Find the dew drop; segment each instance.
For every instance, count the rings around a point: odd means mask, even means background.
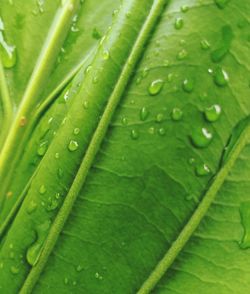
[[[62,178],[63,176],[63,171],[60,167],[58,170],[58,174],[57,172],[59,178]]]
[[[181,12],[185,13],[186,12],[190,9],[189,8],[187,5],[182,5],[181,8]]]
[[[125,117],[124,116],[121,120],[121,121],[123,125],[127,125],[128,123],[128,119]]]
[[[139,134],[137,130],[133,129],[132,131],[131,129],[131,138],[135,140],[139,138]]]
[[[183,90],[188,93],[191,93],[193,91],[194,87],[194,80],[192,79],[187,79],[189,78],[185,79],[183,82],[183,86],[182,84],[183,88]]]
[[[46,239],[51,223],[51,221],[50,220],[46,220],[44,223],[38,226],[37,227],[36,232],[36,236],[37,236],[36,240],[28,249],[26,253],[26,259],[28,263],[32,266],[33,266],[38,262],[42,249],[44,242]]]
[[[184,23],[183,19],[179,17],[180,18],[176,18],[175,21],[174,25],[175,29],[179,30],[180,29],[183,27]]]
[[[60,155],[57,151],[55,154],[55,158],[58,159],[60,158]]]
[[[215,104],[211,106],[207,108],[206,107],[204,114],[205,114],[205,118],[210,122],[214,122],[218,120],[221,114],[221,109],[220,105],[216,104]]]
[[[37,150],[37,154],[40,156],[44,156],[47,150],[48,146],[48,141],[45,141],[41,143],[40,144]]]
[[[58,205],[59,207],[59,202],[57,197],[55,196],[53,197],[49,197],[48,201],[48,205],[46,206],[46,210],[48,211],[52,211],[56,209],[57,209]]]
[[[162,79],[156,79],[158,80],[154,80],[150,85],[148,89],[149,94],[153,96],[159,94],[163,87],[164,82],[163,81]]]
[[[83,267],[80,265],[79,265],[76,267],[76,271],[79,272],[83,270]]]
[[[102,54],[102,58],[105,60],[108,60],[110,56],[109,51],[108,50],[104,50]]]
[[[214,73],[214,81],[217,86],[221,87],[225,87],[228,83],[229,78],[227,72],[223,69],[221,67],[217,67]]]
[[[183,116],[183,112],[182,110],[178,108],[174,108],[172,111],[171,116],[172,120],[177,121],[181,120]]]
[[[69,280],[66,276],[64,279],[64,283],[66,286],[69,282]]]
[[[10,269],[12,274],[18,274],[20,270],[19,268],[15,266],[11,266],[11,268]]]
[[[164,136],[166,133],[165,129],[164,128],[160,128],[158,131],[158,133],[160,136]]]
[[[201,165],[197,165],[195,171],[197,176],[206,176],[210,174],[210,172],[211,172],[209,167],[207,166],[209,165],[203,164],[199,164]]]
[[[98,40],[102,38],[102,34],[100,32],[97,28],[94,28],[92,32],[92,37],[97,40]]]
[[[77,141],[71,140],[68,146],[68,150],[72,152],[73,152],[77,150],[79,146]]]
[[[176,55],[177,60],[181,60],[185,59],[188,55],[188,52],[184,49],[182,49],[179,53],[178,51],[177,57]]]
[[[204,128],[200,128],[194,129],[191,135],[191,140],[195,147],[200,148],[204,148],[208,146],[211,142],[213,137],[212,133],[206,128],[202,127]]]
[[[162,113],[158,113],[155,118],[155,121],[159,123],[163,121],[164,119],[164,114]]]
[[[41,194],[45,194],[47,190],[46,189],[45,185],[41,185],[39,189],[39,193]]]
[[[26,210],[28,214],[32,214],[37,208],[37,203],[33,200],[31,200],[28,205]]]
[[[84,109],[88,109],[89,105],[89,102],[87,101],[83,101],[83,105]]]
[[[140,119],[143,121],[145,121],[149,115],[149,112],[147,108],[145,107],[143,107],[140,112]]]
[[[75,128],[73,132],[75,135],[78,135],[80,131],[80,129],[79,128]]]
[[[209,42],[205,39],[201,40],[200,44],[202,49],[204,50],[208,50],[210,47],[211,46]]]

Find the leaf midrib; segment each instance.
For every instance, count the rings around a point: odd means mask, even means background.
[[[167,2],[166,0],[155,0],[152,5],[150,12],[145,21],[135,41],[130,54],[117,81],[115,88],[111,94],[101,119],[93,135],[88,148],[81,164],[74,180],[62,206],[53,224],[46,240],[38,263],[32,268],[23,285],[20,291],[20,294],[31,293],[40,275],[43,270],[52,251],[57,241],[65,223],[70,214],[70,213],[80,191],[84,184],[90,169],[91,168],[108,128],[113,115],[117,107],[129,81],[132,72],[140,58],[146,43],[150,37],[150,34],[156,25],[158,20],[162,13]]]
[[[203,198],[191,217],[169,249],[167,251],[163,258],[161,259],[149,276],[142,285],[136,294],[147,294],[151,292],[164,275],[169,270],[171,266],[185,246],[205,216],[220,189],[223,185],[228,175],[233,168],[242,151],[249,142],[250,134],[250,127],[248,124],[240,135],[235,145],[233,150],[230,155],[230,157],[218,172],[214,179],[212,183],[208,188]]]

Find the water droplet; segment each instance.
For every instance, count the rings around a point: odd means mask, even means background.
[[[227,72],[223,69],[221,67],[217,67],[214,73],[214,81],[217,86],[221,87],[225,87],[228,83],[229,78]]]
[[[140,119],[143,121],[145,121],[149,115],[149,112],[147,108],[145,107],[143,107],[140,112]]]
[[[95,278],[101,280],[104,278],[97,272],[95,274]]]
[[[121,120],[123,125],[127,125],[128,123],[128,121],[126,117],[123,117],[122,120]]]
[[[158,134],[162,136],[163,136],[167,133],[166,132],[164,128],[160,128],[158,131]]]
[[[51,221],[50,220],[46,220],[44,223],[38,226],[37,227],[36,232],[36,236],[37,236],[36,240],[28,249],[26,253],[26,258],[28,263],[32,266],[33,266],[38,262],[42,249],[44,242],[46,239],[51,223]]]
[[[92,37],[97,40],[101,39],[102,37],[102,35],[97,28],[94,28],[92,32]]]
[[[192,79],[188,79],[188,78],[184,80],[183,83],[183,90],[188,93],[191,93],[193,91],[194,87],[194,80]]]
[[[47,150],[48,146],[48,141],[45,141],[41,143],[40,144],[37,150],[37,154],[40,156],[44,156]]]
[[[221,112],[221,108],[220,105],[215,104],[205,109],[205,115],[206,119],[210,122],[214,122],[218,120],[220,116]]]
[[[109,51],[108,50],[104,50],[102,54],[102,56],[104,60],[108,60],[110,56]]]
[[[193,158],[189,158],[188,161],[189,164],[192,165],[195,163],[195,159]]]
[[[77,141],[71,140],[68,146],[68,150],[72,152],[73,152],[77,150],[79,146]]]
[[[88,109],[89,105],[89,102],[87,101],[83,101],[83,105],[84,109]]]
[[[78,135],[80,131],[80,129],[79,128],[75,128],[73,132],[75,135]]]
[[[149,94],[153,96],[159,94],[163,87],[164,82],[163,81],[162,79],[156,79],[158,80],[154,80],[150,85],[148,89]]]
[[[10,269],[12,274],[18,274],[20,270],[19,268],[15,266],[11,266],[11,268]]]
[[[172,111],[171,116],[174,121],[178,121],[182,119],[183,115],[183,111],[182,110],[178,108],[174,108]]]
[[[182,5],[181,8],[181,12],[185,13],[186,12],[190,9],[189,8],[187,5]]]
[[[11,68],[16,65],[17,56],[16,51],[16,47],[12,45],[10,45],[6,42],[3,31],[4,31],[4,24],[1,18],[0,19],[0,54],[4,68]]]
[[[152,135],[155,134],[155,128],[154,127],[150,127],[148,130],[148,133]]]
[[[250,202],[244,202],[240,205],[240,209],[241,223],[242,225],[244,230],[244,234],[242,239],[240,243],[239,242],[240,248],[245,249],[250,248]]]
[[[214,1],[218,8],[223,9],[226,7],[230,0],[214,0]]]
[[[226,56],[230,49],[231,43],[233,39],[233,34],[232,30],[230,26],[227,25],[222,27],[222,39],[217,49],[213,50],[211,53],[211,58],[213,62],[219,62]]]
[[[58,177],[61,178],[63,177],[63,171],[60,167],[58,170]]]
[[[57,209],[58,205],[59,207],[59,202],[57,196],[56,198],[56,194],[54,197],[49,197],[48,200],[48,205],[46,206],[46,210],[48,211],[52,211],[56,209]]]
[[[79,265],[76,267],[76,271],[79,272],[83,270],[83,267],[80,265]]]
[[[69,282],[69,280],[66,276],[64,279],[64,283],[66,286]]]
[[[175,29],[179,30],[180,29],[183,27],[184,23],[183,19],[179,17],[175,19],[175,24],[174,25]]]
[[[155,121],[159,123],[163,121],[164,119],[164,114],[162,113],[158,113],[155,118]]]
[[[181,60],[185,59],[188,55],[188,52],[184,49],[182,49],[179,53],[178,51],[177,57],[176,55],[177,60]]]
[[[57,151],[55,154],[55,158],[58,159],[60,158],[60,155]]]
[[[194,129],[191,135],[191,140],[195,147],[200,148],[204,148],[208,146],[211,142],[213,137],[212,133],[206,128],[203,127],[201,128]]]
[[[201,40],[200,44],[202,49],[204,50],[208,50],[210,47],[211,46],[209,42],[205,39]]]
[[[133,129],[132,131],[131,129],[131,138],[135,140],[139,138],[139,134],[137,130]]]
[[[197,165],[195,171],[197,176],[206,176],[210,174],[210,172],[211,172],[209,167],[207,166],[209,165],[203,164],[199,164],[201,165]]]
[[[74,286],[78,285],[77,284],[77,281],[73,281],[72,284]]]
[[[26,210],[28,214],[30,214],[34,212],[37,208],[37,203],[33,200],[31,200],[28,205],[27,208],[27,210]]]
[[[45,194],[47,190],[46,189],[45,185],[41,185],[39,191],[40,194]]]

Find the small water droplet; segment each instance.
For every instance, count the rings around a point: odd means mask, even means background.
[[[195,163],[195,159],[193,158],[189,158],[188,161],[189,164],[192,165]]]
[[[58,170],[58,174],[57,172],[59,178],[62,178],[63,176],[63,171],[60,167]]]
[[[154,127],[150,127],[148,130],[148,133],[152,135],[155,134],[155,128]]]
[[[191,140],[195,147],[200,148],[204,148],[208,146],[211,142],[213,138],[213,136],[212,134],[207,128],[203,127],[202,128],[198,128],[194,129],[191,135]]]
[[[185,13],[186,12],[190,9],[189,8],[187,5],[182,5],[181,8],[181,12]]]
[[[147,108],[145,107],[143,107],[140,112],[140,119],[143,121],[145,121],[149,115],[149,112]]]
[[[32,214],[37,208],[37,203],[33,200],[31,200],[28,205],[26,210],[28,214]]]
[[[87,101],[83,101],[83,105],[84,109],[88,109],[89,105],[89,102]]]
[[[80,265],[79,265],[76,267],[76,271],[79,272],[83,270],[83,267]]]
[[[183,115],[183,111],[182,110],[178,108],[175,108],[172,110],[171,117],[174,121],[178,121],[182,119]]]
[[[128,123],[128,119],[125,117],[124,116],[121,120],[121,121],[123,125],[127,125]]]
[[[183,19],[179,17],[175,19],[175,21],[174,25],[175,29],[179,30],[180,29],[183,27],[184,23]]]
[[[71,140],[68,146],[68,150],[72,152],[73,152],[77,150],[79,146],[77,141]]]
[[[158,134],[162,136],[164,136],[166,133],[165,128],[161,128],[158,130]]]
[[[110,56],[110,54],[108,50],[104,50],[102,54],[102,58],[105,60],[108,60]]]
[[[225,87],[228,83],[229,79],[228,75],[226,71],[220,67],[217,67],[214,73],[214,81],[217,86],[221,87]]]
[[[207,41],[209,40],[204,39],[202,40],[201,40],[200,44],[202,49],[204,50],[208,50],[210,47],[211,46],[209,42]]]
[[[45,185],[41,185],[39,189],[39,193],[41,194],[45,194],[47,190],[46,189]]]
[[[155,121],[159,123],[163,121],[164,119],[164,114],[162,113],[158,113],[155,118]]]
[[[199,164],[201,165],[197,165],[195,171],[197,176],[205,176],[209,175],[211,171],[210,170],[210,169],[207,164]]]
[[[45,141],[41,143],[40,144],[37,150],[37,154],[40,156],[44,156],[47,150],[48,146],[48,141]]]
[[[60,155],[57,151],[55,154],[55,158],[58,159],[60,158]]]
[[[18,274],[20,270],[19,268],[15,266],[11,266],[11,268],[10,269],[12,274]]]
[[[80,128],[75,128],[73,132],[75,135],[78,135],[80,131]]]
[[[135,140],[139,138],[139,134],[137,130],[133,129],[132,131],[131,129],[131,138]]]
[[[210,122],[214,122],[218,120],[221,114],[221,109],[220,105],[216,104],[213,105],[205,109],[205,118]]]
[[[92,32],[92,37],[97,40],[101,39],[102,37],[102,35],[99,30],[95,27]]]
[[[183,86],[182,84],[183,88],[183,90],[188,93],[191,93],[193,91],[194,87],[194,80],[192,79],[187,78],[187,80],[186,78],[183,82]]]
[[[150,85],[148,89],[149,94],[153,96],[159,94],[163,87],[164,83],[162,79],[156,79],[158,80],[154,80]]]
[[[182,49],[182,50],[178,52],[177,57],[176,55],[177,60],[182,60],[184,59],[188,56],[188,52],[184,49]]]
[[[66,286],[69,282],[69,280],[66,276],[64,279],[64,283]]]

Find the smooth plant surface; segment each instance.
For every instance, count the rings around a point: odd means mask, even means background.
[[[0,251],[0,293],[51,293],[126,294],[130,293],[197,294],[244,294],[250,292],[250,62],[250,1],[244,0],[102,0],[0,0]]]

